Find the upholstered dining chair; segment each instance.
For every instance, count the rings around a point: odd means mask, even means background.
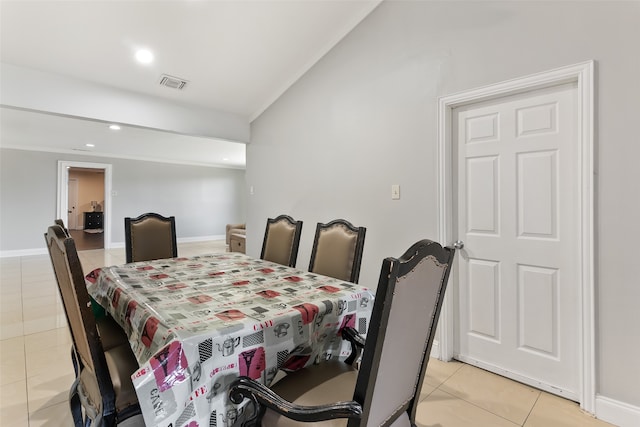
[[[399,259],[387,258],[383,262],[369,327],[366,335],[360,368],[341,362],[325,362],[290,373],[270,388],[248,377],[239,377],[229,387],[229,396],[232,403],[239,404],[246,398],[251,400],[255,409],[249,423],[253,425],[287,427],[297,425],[301,422],[328,421],[317,425],[354,427],[367,426],[391,426],[406,427],[415,426],[415,415],[449,275],[454,255],[454,248],[444,248],[437,243],[427,240],[421,240],[410,247]],[[354,330],[346,327],[341,335],[353,335]]]
[[[347,281],[358,283],[365,238],[366,228],[353,226],[350,222],[343,219],[337,219],[325,224],[318,222],[312,249],[309,271]]]
[[[287,215],[280,215],[275,218],[268,218],[260,258],[264,260],[270,261],[291,267],[295,267],[296,263],[303,221],[297,221]]]
[[[104,309],[98,308],[94,305],[94,301],[92,300],[92,307],[94,310],[94,314],[99,314],[96,318],[96,324],[99,334],[101,337],[103,348],[107,350],[123,344],[128,344],[128,337],[122,328],[109,316],[104,311]],[[75,353],[75,349],[72,348],[71,356],[76,376],[82,368],[81,363],[77,358]],[[59,219],[55,219],[53,224],[60,226],[67,237],[71,237],[69,231],[65,226],[63,220]],[[82,270],[82,266],[78,267]]]
[[[135,218],[125,217],[125,237],[126,263],[134,262],[177,257],[177,247],[175,223],[175,216],[165,217],[156,213],[146,213]]]
[[[69,398],[72,416],[76,427],[88,425],[111,427],[127,419],[127,425],[144,426],[136,394],[130,377],[138,368],[137,360],[127,342],[112,347],[106,350],[91,307],[91,303],[74,240],[66,235],[62,227],[54,225],[48,228],[45,238],[72,338],[75,356],[79,362],[77,377],[71,387]]]

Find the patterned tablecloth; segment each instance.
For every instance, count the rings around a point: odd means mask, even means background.
[[[252,258],[240,253],[219,253],[185,258],[178,258],[128,264],[97,269],[86,276],[90,294],[126,331],[141,368],[132,376],[146,425],[164,427],[231,426],[242,418],[244,407],[237,407],[227,400],[226,390],[230,382],[239,375],[245,375],[269,385],[279,369],[296,370],[308,365],[350,355],[350,344],[338,337],[343,326],[352,326],[365,335],[373,304],[373,292],[362,286]]]

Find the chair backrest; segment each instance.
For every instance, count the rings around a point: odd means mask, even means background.
[[[353,226],[350,222],[343,219],[338,219],[325,224],[318,222],[312,250],[309,271],[347,281],[357,283],[359,277],[365,238],[366,228]]]
[[[295,267],[296,263],[303,221],[296,221],[291,217],[287,215],[281,215],[273,219],[269,218],[267,222],[260,259],[270,261],[291,267]]]
[[[156,213],[146,213],[135,218],[125,217],[125,233],[126,263],[134,262],[177,257],[177,247],[175,223],[175,216],[165,217]]]
[[[70,234],[67,228],[66,228],[62,219],[55,219],[54,222],[55,224],[60,226],[63,230],[67,236],[70,236]]]
[[[358,425],[387,426],[402,416],[401,425],[415,425],[415,413],[433,341],[455,250],[428,240],[422,240],[411,246],[400,259],[388,258],[383,261],[380,277],[355,390],[354,399],[363,405],[363,418],[359,421],[350,419],[349,427]]]
[[[102,407],[109,411],[115,411],[115,394],[104,352],[97,328],[81,264],[76,249],[74,240],[67,235],[62,227],[56,224],[48,228],[45,238],[52,263],[55,275],[72,338],[74,347],[83,369],[88,370],[95,376],[99,392],[102,397]],[[94,402],[97,406],[100,402]]]

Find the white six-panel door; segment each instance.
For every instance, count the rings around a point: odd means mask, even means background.
[[[579,342],[580,324],[579,313],[580,295],[578,246],[579,240],[579,162],[577,136],[577,92],[575,83],[571,83],[462,107],[455,108],[452,115],[455,188],[454,206],[457,236],[464,242],[464,249],[457,252],[458,273],[458,290],[455,301],[458,323],[454,340],[454,357],[579,401],[580,373]]]

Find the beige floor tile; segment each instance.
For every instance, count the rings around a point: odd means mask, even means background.
[[[60,373],[56,371],[52,371],[41,375],[37,375],[27,378],[28,402],[29,412],[32,413],[49,406],[64,402],[68,402],[69,395],[69,391],[75,379],[75,373]]]
[[[0,310],[9,310],[9,311],[23,308],[22,307],[22,292],[14,292],[10,293],[3,294],[0,298]]]
[[[22,291],[21,282],[21,276],[19,272],[17,272],[14,274],[6,274],[4,271],[0,280],[0,300],[6,296],[15,295],[21,295]]]
[[[50,260],[49,255],[45,253],[45,254],[36,255],[21,257],[21,265],[23,270],[30,271],[34,271],[39,268],[42,269],[52,269]]]
[[[60,375],[70,374],[74,373],[71,358],[71,346],[64,344],[59,346],[51,347],[42,351],[26,352],[26,365],[27,379],[38,376],[45,378],[55,378]]]
[[[54,277],[43,280],[37,281],[29,283],[23,283],[22,290],[22,296],[23,300],[31,299],[41,297],[54,298],[59,292]]]
[[[484,409],[501,417],[512,421],[519,425],[523,424],[540,394],[538,390],[493,374],[470,365],[465,365],[443,383],[440,389]]]
[[[0,340],[8,339],[25,335],[24,334],[24,326],[22,316],[22,307],[20,306],[13,309],[3,309],[0,312]]]
[[[54,271],[50,268],[48,269],[52,271],[34,271],[27,273],[23,270],[22,279],[23,287],[28,286],[32,284],[45,283],[52,282],[55,278]]]
[[[439,386],[461,368],[464,364],[458,361],[444,362],[434,358],[430,358],[427,368],[425,379],[425,383],[435,387]]]
[[[20,271],[21,265],[21,257],[6,257],[4,258],[0,258],[0,278],[3,278],[5,274],[12,274]]]
[[[10,338],[13,336],[18,336],[15,334],[23,335],[22,320],[22,295],[19,291],[18,293],[4,294],[0,297],[0,326],[3,330],[7,329],[7,333],[2,333],[2,339]],[[13,334],[8,333],[10,330],[14,330]]]
[[[40,352],[52,347],[63,346],[67,346],[70,348],[72,344],[72,340],[66,324],[65,327],[28,335],[24,337],[24,342],[25,352]]]
[[[436,390],[418,405],[416,416],[416,422],[419,427],[517,427],[518,425],[463,400],[457,398],[440,390]]]
[[[21,426],[28,427],[28,413],[27,392],[26,381],[22,380],[17,382],[0,386],[0,426],[5,427]]]
[[[59,304],[57,293],[52,292],[43,290],[42,295],[36,295],[29,297],[23,296],[23,309],[25,313],[33,312],[34,318],[39,317],[38,312],[42,310],[46,310],[51,309],[56,310]],[[25,316],[26,321],[30,316]]]
[[[50,280],[54,277],[53,267],[52,269],[51,261],[47,258],[45,261],[38,263],[27,263],[26,266],[23,262],[22,273],[22,278],[23,284],[27,283],[26,284],[43,281]]]
[[[32,312],[25,311],[24,332],[26,334],[32,334],[55,329],[60,327],[66,324],[65,316],[61,309],[53,308],[48,308],[44,310],[34,318]]]
[[[79,252],[79,257],[83,268],[83,272],[87,274],[97,268],[106,266],[119,265],[126,262],[126,257],[124,249],[111,249],[107,251],[100,250],[84,251]]]
[[[29,414],[29,427],[52,427],[73,426],[73,421],[68,402],[64,402],[43,408]]]
[[[24,337],[17,337],[0,341],[0,385],[4,385],[17,382],[25,379],[26,375],[25,360],[25,352]]]
[[[525,423],[523,427],[611,427],[611,424],[598,420],[589,415],[582,412],[577,403],[543,392],[542,392]]]
[[[427,397],[434,391],[436,390],[436,387],[431,385],[424,382],[419,396],[418,401],[422,401],[423,400]]]

